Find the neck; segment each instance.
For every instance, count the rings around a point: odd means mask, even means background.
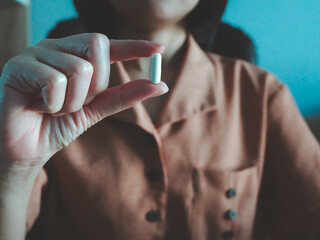
[[[117,32],[117,38],[122,39],[141,39],[156,42],[163,45],[167,48],[162,55],[163,63],[162,61],[163,76],[162,80],[168,82],[170,78],[176,74],[177,69],[177,64],[182,61],[184,50],[183,52],[183,47],[187,37],[187,32],[183,24],[177,24],[179,23],[165,25],[151,30],[149,29],[140,29],[131,25],[126,22],[118,21]],[[141,58],[133,61],[127,62],[126,65],[129,71],[133,69],[136,71],[144,72],[148,72],[149,68],[149,60]]]

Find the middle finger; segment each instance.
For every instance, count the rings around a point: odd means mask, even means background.
[[[49,49],[37,47],[33,54],[38,61],[42,63],[50,66],[56,69],[61,72],[66,76],[68,81],[64,104],[62,108],[59,113],[68,113],[77,111],[81,109],[88,94],[89,89],[94,70],[91,63],[83,59],[73,55]]]

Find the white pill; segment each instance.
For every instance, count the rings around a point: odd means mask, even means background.
[[[162,57],[160,53],[156,53],[151,56],[150,71],[150,81],[153,83],[158,84],[161,80],[161,65]]]

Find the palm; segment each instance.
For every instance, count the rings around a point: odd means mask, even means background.
[[[77,112],[58,117],[54,117],[49,114],[43,114],[32,111],[26,110],[20,113],[14,114],[15,117],[7,120],[4,126],[7,138],[3,140],[10,145],[10,155],[15,159],[20,159],[20,161],[39,161],[39,164],[48,159],[55,153],[66,146],[87,129],[87,121],[84,117],[84,112],[83,109]]]
[[[59,150],[68,145],[80,135],[87,130],[88,126],[88,120],[84,112],[83,108],[75,113],[67,114],[57,118],[47,115],[43,117],[42,125],[40,131],[42,136],[42,141],[46,141],[50,145],[49,150],[54,153]]]

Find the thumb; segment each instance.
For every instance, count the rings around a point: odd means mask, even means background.
[[[88,121],[90,125],[89,127],[106,117],[132,107],[136,103],[140,102],[149,98],[161,95],[165,93],[169,90],[167,86],[163,81],[158,84],[154,84],[147,80],[135,80],[128,83],[117,86],[106,90],[100,94],[88,105],[84,106],[84,111]]]

